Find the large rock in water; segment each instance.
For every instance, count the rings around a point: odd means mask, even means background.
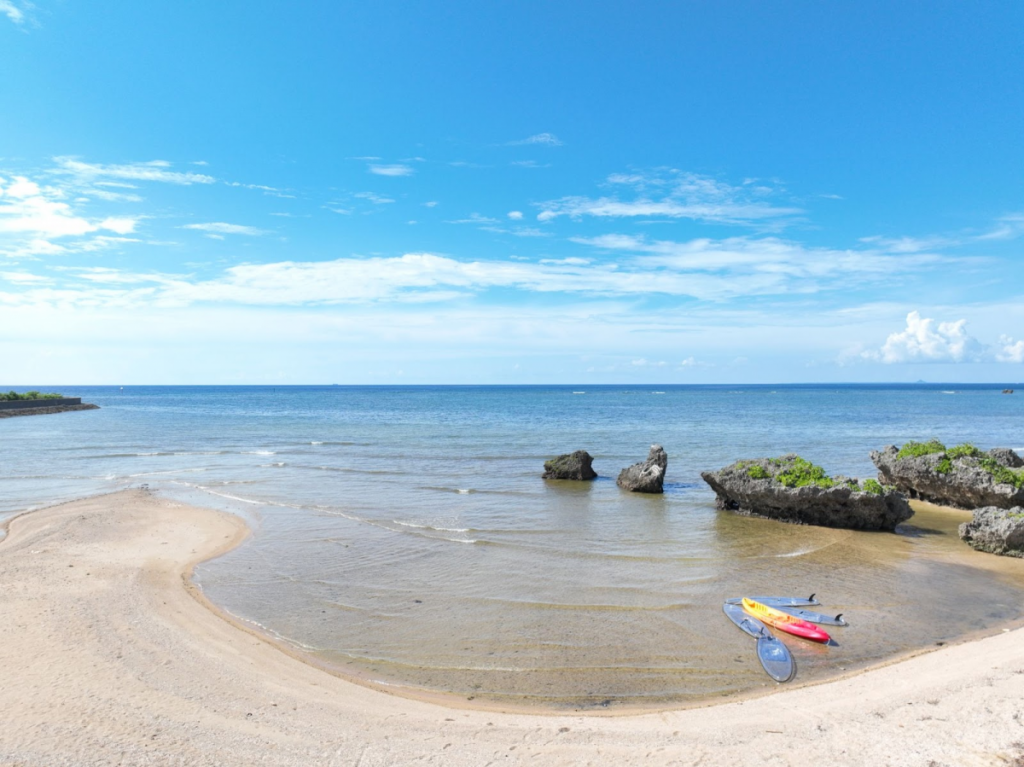
[[[1015,471],[1024,465],[1024,461],[1012,450],[998,447],[987,452],[975,451],[974,455],[958,454],[959,447],[948,452],[938,443],[934,443],[937,447],[936,452],[916,456],[912,455],[899,456],[899,450],[891,445],[880,451],[872,451],[871,458],[878,470],[878,481],[894,486],[909,496],[938,504],[968,509],[992,506],[1004,509],[1024,505],[1024,486],[1015,477]]]
[[[977,550],[995,554],[1024,558],[1024,508],[1018,507],[1007,509],[992,507],[987,507],[974,510],[972,521],[959,525],[959,534],[962,539]]]
[[[624,489],[632,492],[649,493],[663,493],[664,476],[667,468],[667,455],[661,445],[652,445],[647,460],[633,465],[622,470],[617,479],[617,484]]]
[[[905,497],[894,489],[882,487],[870,479],[863,486],[857,480],[843,477],[830,478],[822,469],[792,454],[777,458],[739,461],[716,472],[703,472],[701,476],[715,492],[718,508],[749,515],[794,523],[859,530],[890,531],[913,515]]]
[[[575,480],[592,480],[598,476],[592,469],[592,457],[587,451],[579,450],[572,453],[560,455],[553,459],[546,461],[544,465],[545,471],[541,478],[550,479]]]

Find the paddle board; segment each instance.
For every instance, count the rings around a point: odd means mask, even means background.
[[[796,664],[787,647],[779,640],[771,634],[764,624],[746,613],[741,606],[725,603],[722,610],[741,630],[757,639],[756,648],[759,661],[768,675],[777,682],[784,683],[794,678],[796,674]]]

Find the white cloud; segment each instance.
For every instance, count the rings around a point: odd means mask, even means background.
[[[241,265],[228,268],[219,279],[200,280],[183,277],[162,281],[159,291],[145,294],[145,301],[156,301],[167,306],[206,302],[265,305],[322,305],[354,303],[446,301],[497,288],[539,293],[614,296],[670,295],[712,300],[777,292],[781,285],[775,276],[687,274],[638,266],[621,267],[615,264],[591,264],[575,258],[549,263],[526,263],[518,260],[496,261],[463,261],[428,253],[410,253],[400,257],[346,258],[323,262],[283,262]],[[133,294],[93,293],[70,285],[59,292],[10,294],[0,299],[17,304],[56,300],[66,303],[84,302],[95,305],[111,301],[123,306],[132,303]]]
[[[663,267],[675,270],[759,272],[792,279],[799,278],[846,277],[852,275],[881,277],[896,272],[905,272],[949,260],[939,256],[927,254],[896,255],[877,249],[847,250],[808,247],[799,243],[772,237],[736,237],[721,239],[699,238],[687,241],[649,240],[642,236],[609,234],[590,238],[571,238],[571,241],[609,251],[621,251],[637,255],[637,261],[649,267]]]
[[[632,360],[631,365],[637,367],[665,367],[667,363],[664,361],[650,361],[645,358],[641,358]]]
[[[0,0],[0,13],[5,14],[13,23],[21,25],[25,20],[25,12],[20,8],[11,0]]]
[[[880,350],[864,352],[861,356],[888,364],[914,362],[970,362],[982,360],[984,354],[984,346],[965,331],[967,322],[964,318],[953,322],[941,322],[936,325],[934,319],[921,317],[919,312],[913,311],[907,315],[905,330],[890,334]]]
[[[368,169],[370,173],[377,175],[393,177],[402,177],[412,175],[415,171],[411,166],[400,164],[388,164],[384,165],[376,164],[371,164]]]
[[[221,222],[211,222],[183,225],[184,229],[196,230],[218,235],[233,234],[252,236],[259,236],[269,233],[264,230],[254,227]]]
[[[507,215],[509,219],[517,221],[523,219],[523,212],[516,210],[509,211]]]
[[[87,218],[77,214],[69,203],[63,201],[64,191],[57,188],[41,186],[27,178],[18,176],[8,183],[0,177],[0,234],[19,236],[40,244],[43,251],[49,248],[47,241],[54,238],[79,237],[102,230],[125,234],[134,230],[137,219],[125,217],[110,217],[100,220]],[[27,244],[23,241],[17,245],[23,248]]]
[[[593,198],[582,196],[569,196],[538,204],[541,210],[537,217],[541,221],[549,221],[562,216],[578,219],[586,216],[612,218],[683,218],[716,223],[781,226],[786,220],[803,212],[800,208],[778,206],[750,197],[752,190],[727,184],[705,176],[669,169],[648,173],[613,174],[606,179],[609,185],[630,187],[641,196],[624,201],[614,197]]]
[[[423,207],[431,208],[435,207],[440,203],[437,201],[428,201],[423,203]]]
[[[560,146],[564,143],[551,133],[545,132],[530,136],[524,139],[506,142],[506,146],[538,145],[554,147]]]
[[[12,283],[20,285],[25,285],[44,284],[50,282],[51,278],[26,272],[0,272],[0,277]]]
[[[976,239],[984,241],[989,240],[1006,240],[1013,239],[1024,233],[1024,213],[1016,213],[1001,217],[997,220],[995,229],[989,232],[978,236]]]
[[[997,354],[996,359],[1001,362],[1024,363],[1024,340],[1019,340],[1015,342],[1012,337],[1004,335],[1000,337],[1001,348]]]
[[[447,221],[444,223],[455,224],[494,224],[498,223],[498,219],[487,217],[473,211],[467,218]]]
[[[121,179],[152,182],[168,183],[178,185],[211,184],[216,180],[208,175],[189,172],[180,172],[169,170],[171,163],[160,160],[138,163],[111,165],[85,163],[69,157],[55,157],[57,167],[53,172],[59,174],[70,175],[81,181],[92,182],[103,179]]]
[[[382,196],[372,192],[361,192],[353,194],[353,197],[367,200],[375,204],[390,204],[395,202],[394,199]]]

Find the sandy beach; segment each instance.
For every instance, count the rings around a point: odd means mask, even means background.
[[[467,710],[393,695],[343,680],[305,663],[209,609],[187,579],[193,565],[240,543],[249,534],[241,519],[132,490],[69,503],[15,517],[0,548],[0,763],[7,765],[212,765],[558,764],[795,765],[814,761],[848,765],[1024,765],[1024,633],[1018,630],[952,646],[837,681],[696,709],[624,716],[529,715]]]

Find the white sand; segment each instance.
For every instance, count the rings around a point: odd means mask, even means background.
[[[339,679],[300,661],[210,611],[182,581],[191,564],[239,542],[247,534],[241,520],[219,512],[179,505],[136,490],[56,506],[14,519],[0,555],[0,765],[487,765],[491,764],[868,765],[1024,765],[1024,631],[1014,631],[954,646],[836,682],[781,691],[767,697],[692,710],[619,717],[518,715],[456,709],[390,695]]]

